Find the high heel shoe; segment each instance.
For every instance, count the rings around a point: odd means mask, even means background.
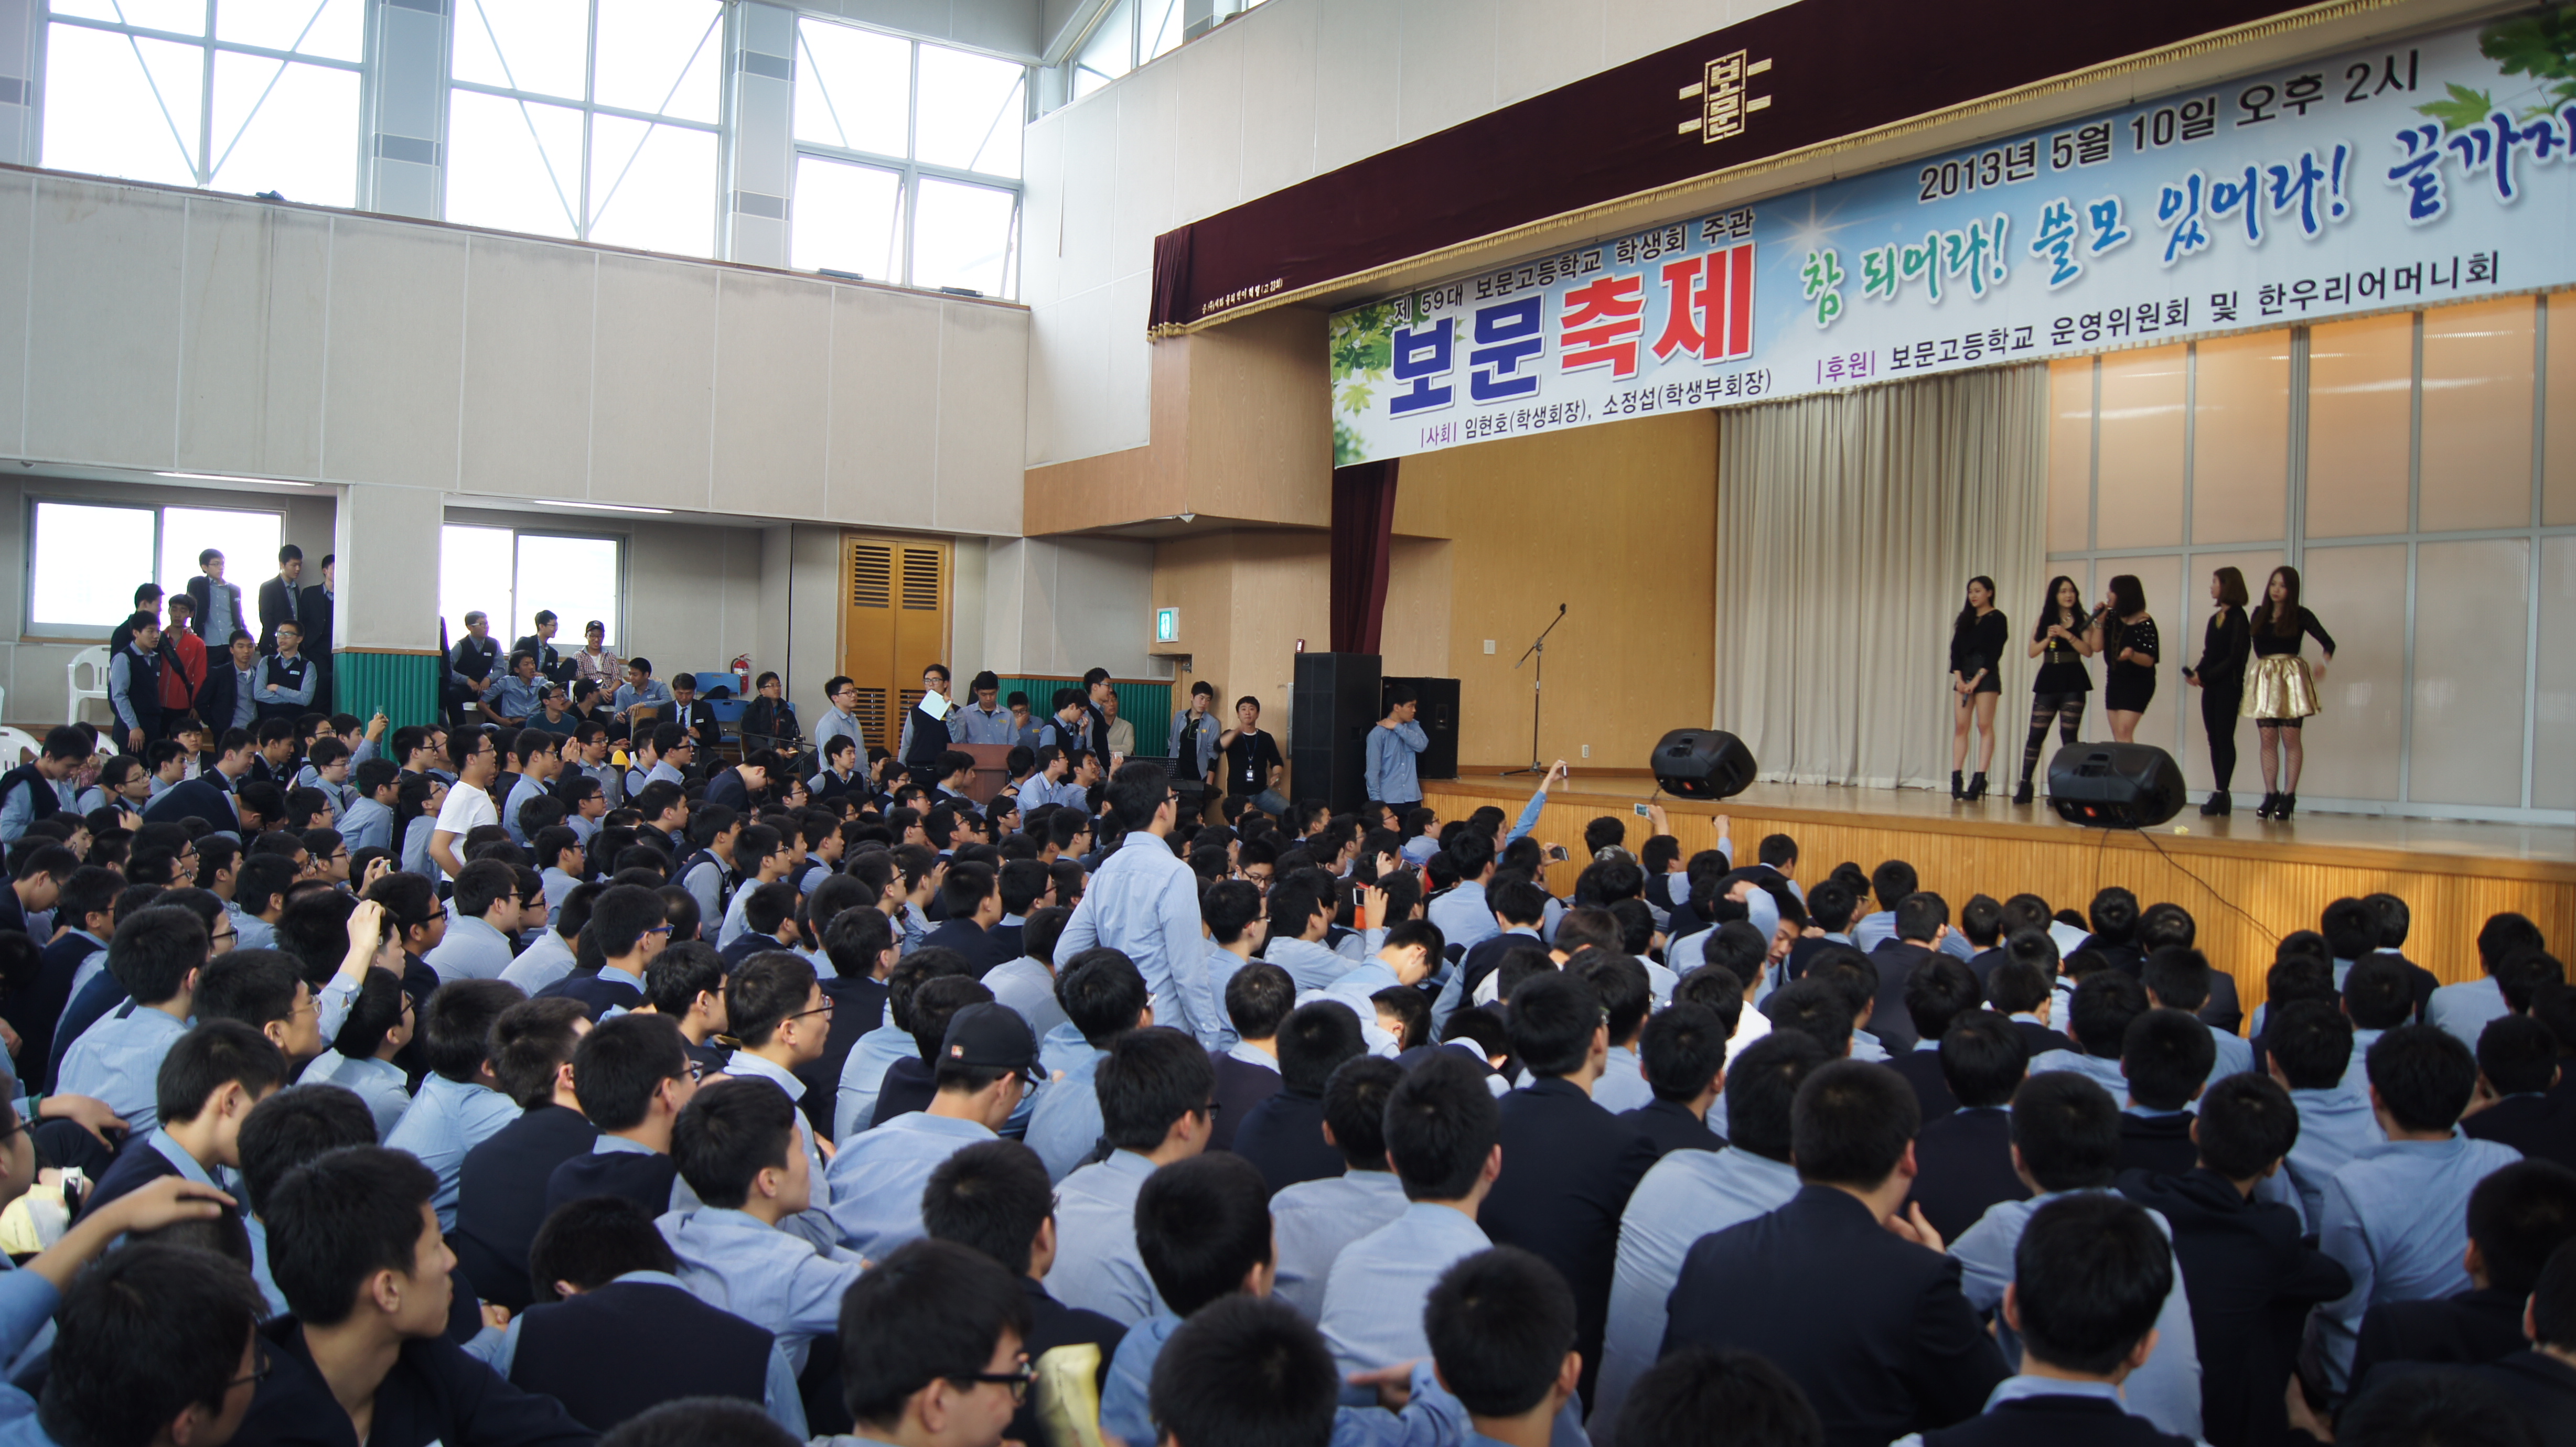
[[[1970,802],[1980,801],[1988,793],[1988,775],[1981,771],[1973,775],[1965,797]]]
[[[2257,817],[2266,820],[2274,818],[2282,796],[2275,792],[2267,792],[2256,811]]]
[[[2200,808],[2199,813],[2205,817],[2221,817],[2229,815],[2232,811],[2232,799],[2227,791],[2213,791],[2208,799]]]
[[[2029,806],[2033,801],[2034,794],[2032,782],[2026,777],[2018,786],[2011,801],[2018,806]]]
[[[2282,794],[2274,816],[2277,821],[2287,821],[2292,817],[2296,804],[2296,794]]]
[[[1951,783],[1951,797],[1954,802],[1963,800],[1966,796],[1962,781],[1963,776],[1962,771],[1953,769]]]

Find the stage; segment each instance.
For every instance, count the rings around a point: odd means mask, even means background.
[[[2405,954],[2449,982],[2477,977],[2474,935],[2490,914],[2513,910],[2533,919],[2562,960],[2576,944],[2576,828],[2319,814],[2275,825],[2244,811],[2208,820],[2191,808],[2151,832],[2094,830],[2060,821],[2043,803],[2014,807],[2007,793],[1958,804],[1941,791],[1759,784],[1732,799],[1711,803],[1658,797],[1686,854],[1714,845],[1716,817],[1727,815],[1739,862],[1750,862],[1762,836],[1786,832],[1801,845],[1798,879],[1811,885],[1847,859],[1867,870],[1889,858],[1905,858],[1956,913],[1972,894],[2038,893],[2054,907],[2082,910],[2098,888],[2118,884],[2134,890],[2143,904],[2172,900],[2192,912],[2211,962],[2235,975],[2248,1005],[2263,998],[2263,980],[2279,935],[2316,925],[2324,907],[2338,897],[2386,891],[2406,899],[2414,915]],[[1654,779],[1643,772],[1578,768],[1550,797],[1535,834],[1579,854],[1585,823],[1606,815],[1624,820],[1634,849],[1650,830],[1631,808],[1655,795]],[[1457,780],[1424,780],[1425,802],[1446,821],[1490,803],[1516,817],[1538,779],[1463,770]],[[1574,880],[1551,873],[1550,887],[1566,895]]]

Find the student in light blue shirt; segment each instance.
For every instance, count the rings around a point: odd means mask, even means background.
[[[2211,967],[2202,952],[2188,947],[2169,947],[2153,951],[2142,968],[2141,979],[2151,1006],[2196,1014],[2209,999]],[[2217,1058],[2209,1077],[2212,1081],[2253,1070],[2251,1043],[2231,1030],[2213,1029],[2211,1033]]]
[[[538,659],[534,653],[518,652],[507,660],[508,673],[492,685],[482,703],[483,710],[494,722],[513,727],[527,726],[542,709],[539,698]]]
[[[2075,1072],[2101,1086],[2116,1102],[2127,1099],[2127,1083],[2118,1060],[2129,1024],[2148,1009],[2146,990],[2138,981],[2116,969],[2101,969],[2081,980],[2068,1007],[2069,1023],[2077,1049],[2045,1052],[2031,1060],[2031,1075],[2060,1072]]]
[[[450,918],[442,940],[423,959],[443,983],[461,980],[498,979],[512,964],[516,951],[512,941],[522,924],[516,869],[506,863],[488,858],[469,863],[457,877]]]
[[[353,851],[366,848],[394,849],[395,841],[394,828],[400,793],[400,768],[390,759],[369,759],[352,770],[352,797],[337,826]]]
[[[846,1248],[878,1260],[901,1245],[926,1233],[922,1220],[923,1189],[936,1168],[966,1146],[997,1139],[1033,1082],[1038,1060],[1037,1040],[1021,1017],[1005,1005],[987,1002],[964,1006],[948,1021],[934,1073],[936,1092],[929,1108],[900,1115],[844,1141],[829,1169],[832,1191],[831,1215]]]
[[[1057,1194],[1058,1253],[1048,1288],[1064,1305],[1097,1311],[1131,1328],[1165,1307],[1139,1252],[1136,1223],[1138,1197],[1147,1179],[1163,1166],[1199,1155],[1207,1145],[1213,1123],[1214,1072],[1204,1049],[1180,1031],[1148,1026],[1116,1037],[1095,1076],[1107,1157],[1065,1176]]]
[[[1323,991],[1355,968],[1352,961],[1323,943],[1333,921],[1331,904],[1300,883],[1287,883],[1273,887],[1267,898],[1268,931],[1262,958],[1288,972],[1300,992]],[[1212,1032],[1207,1043],[1214,1044]]]
[[[0,776],[0,844],[15,843],[37,816],[34,789],[51,789],[57,810],[74,810],[77,796],[71,781],[92,756],[91,738],[81,730],[67,725],[48,730],[40,757]]]
[[[1386,688],[1387,715],[1368,731],[1365,752],[1365,797],[1378,804],[1408,807],[1420,803],[1422,791],[1416,775],[1417,757],[1428,748],[1428,734],[1417,720],[1418,700],[1410,685],[1395,683]]]
[[[1492,881],[1495,862],[1492,840],[1469,830],[1456,835],[1447,849],[1461,876],[1458,884],[1429,903],[1426,914],[1431,923],[1439,927],[1446,943],[1471,950],[1478,944],[1503,932],[1488,901],[1486,886]]]
[[[653,676],[653,666],[647,658],[635,657],[628,660],[625,682],[616,689],[611,699],[611,713],[624,720],[632,709],[641,706],[659,709],[659,721],[668,722],[675,701],[669,689]]]
[[[2509,1145],[2466,1137],[2456,1126],[2477,1088],[2477,1066],[2469,1049],[2439,1027],[2410,1025],[2389,1030],[2367,1055],[2370,1101],[2387,1141],[2344,1164],[2327,1179],[2318,1220],[2319,1248],[2353,1275],[2352,1292],[2318,1309],[2315,1327],[2330,1384],[2347,1391],[2359,1326],[2372,1305],[2455,1295],[2472,1287],[2464,1262],[2468,1242],[2466,1214],[2469,1195],[2488,1174],[2523,1158]]]
[[[1203,968],[1197,878],[1188,864],[1173,853],[1167,839],[1177,820],[1177,805],[1160,766],[1140,764],[1123,768],[1108,793],[1124,835],[1118,849],[1095,870],[1058,943],[1058,953],[1070,958],[1099,945],[1122,951],[1143,975],[1159,1018],[1212,1044],[1223,1019]]]
[[[835,1007],[807,961],[793,953],[771,952],[753,956],[731,974],[724,990],[728,1027],[739,1046],[726,1065],[728,1075],[767,1080],[793,1104],[801,1102],[807,1088],[797,1071],[822,1057]],[[822,1246],[838,1241],[838,1230],[827,1214],[833,1198],[821,1150],[801,1108],[794,1113],[796,1130],[807,1164],[809,1209],[786,1217],[783,1227]],[[640,995],[643,981],[634,981]]]
[[[368,1106],[378,1142],[391,1139],[412,1103],[404,1071],[390,1058],[409,1043],[417,1029],[413,1002],[393,973],[370,968],[333,1040],[333,1048],[314,1058],[297,1078],[299,1084],[330,1084],[349,1090]]]
[[[106,1104],[136,1135],[148,1134],[157,1124],[157,1077],[164,1057],[187,1030],[194,1013],[194,991],[209,948],[206,927],[188,911],[172,908],[140,911],[119,925],[111,951],[117,963],[117,977],[133,995],[129,1002],[93,1024],[66,1051],[55,1088],[60,1094],[90,1097]]]
[[[702,1299],[775,1334],[792,1370],[802,1373],[814,1339],[837,1332],[843,1297],[865,1269],[860,1256],[839,1246],[818,1244],[784,1226],[814,1206],[811,1161],[799,1142],[801,1124],[794,1102],[784,1093],[745,1079],[702,1087],[675,1121],[672,1153],[681,1179],[704,1204],[692,1210],[671,1212],[657,1223],[679,1263],[679,1282]]]
[[[2354,1055],[2352,1025],[2334,1004],[2304,999],[2283,1006],[2266,1031],[2269,1074],[2288,1090],[2299,1115],[2300,1130],[2283,1169],[2309,1234],[2319,1232],[2327,1183],[2345,1164],[2388,1143],[2365,1083],[2359,1090],[2344,1084]]]
[[[1171,1162],[1142,1182],[1133,1211],[1141,1255],[1160,1303],[1149,1317],[1131,1326],[1113,1356],[1100,1398],[1100,1429],[1124,1442],[1143,1443],[1157,1439],[1149,1402],[1151,1379],[1162,1348],[1188,1317],[1216,1301],[1238,1293],[1258,1297],[1269,1294],[1274,1273],[1274,1246],[1268,1187],[1258,1167],[1230,1152],[1216,1152]]]
[[[496,980],[473,980],[444,985],[432,995],[419,1021],[432,1073],[425,1079],[396,1129],[384,1139],[385,1146],[410,1152],[432,1170],[439,1180],[431,1201],[443,1231],[453,1229],[458,1183],[465,1154],[521,1115],[520,1105],[498,1089],[487,1054],[491,1028],[503,1011],[526,997],[520,990]]]
[[[1354,1240],[1338,1254],[1325,1282],[1318,1325],[1343,1374],[1380,1369],[1430,1355],[1422,1311],[1434,1284],[1452,1263],[1492,1245],[1475,1217],[1502,1169],[1499,1108],[1475,1064],[1437,1051],[1395,1086],[1385,1115],[1387,1151],[1409,1204],[1392,1222]]]
[[[1409,1206],[1401,1182],[1388,1165],[1385,1148],[1385,1106],[1406,1072],[1391,1061],[1363,1056],[1346,1062],[1331,1075],[1323,1096],[1324,1121],[1347,1165],[1343,1175],[1301,1182],[1282,1189],[1269,1199],[1276,1251],[1273,1292],[1311,1322],[1320,1316],[1331,1268],[1345,1246],[1396,1220]]]

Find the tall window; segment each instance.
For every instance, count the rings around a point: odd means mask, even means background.
[[[716,244],[723,5],[717,0],[455,0],[446,176],[446,220],[467,224],[686,255],[714,255]]]
[[[1021,64],[808,17],[799,21],[793,125],[798,152],[790,234],[793,265],[924,287],[955,287],[997,297],[1016,293],[1022,133],[1026,115],[1027,69]]]
[[[344,207],[354,204],[358,169],[360,72],[364,29],[363,0],[50,0],[46,37],[41,159],[45,167],[241,193],[276,192],[293,201]]]
[[[528,532],[504,527],[450,523],[442,526],[440,606],[451,644],[465,636],[464,614],[479,611],[491,616],[491,633],[503,647],[534,632],[534,615],[551,610],[559,617],[558,649],[579,648],[585,623],[595,619],[605,624],[607,645],[617,647],[621,638],[622,540],[616,537]]]
[[[1211,0],[1209,17],[1193,27],[1187,26],[1182,0],[1114,0],[1065,64],[1068,75],[1067,98],[1079,100],[1132,70],[1207,33],[1210,28],[1256,6],[1262,0]]]
[[[274,567],[283,532],[283,515],[269,511],[40,499],[30,506],[27,632],[42,636],[104,638],[133,612],[134,589],[148,578],[173,594],[199,572],[196,558],[211,547],[226,554],[228,579],[243,587],[247,599]],[[307,582],[319,582],[318,557],[309,564]]]

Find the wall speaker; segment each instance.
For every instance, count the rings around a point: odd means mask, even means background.
[[[1366,734],[1380,716],[1382,668],[1380,654],[1306,652],[1295,655],[1293,680],[1290,795],[1299,802],[1324,802],[1335,812],[1356,812],[1364,802]]]
[[[1655,747],[1648,764],[1661,790],[1677,797],[1693,799],[1722,799],[1738,794],[1754,782],[1758,764],[1740,739],[1728,732],[1711,729],[1680,729],[1667,733]]]
[[[2063,746],[2051,760],[2048,777],[2049,806],[2062,818],[2080,825],[2105,828],[2147,828],[2173,818],[2185,804],[2185,781],[2180,765],[2163,749],[2147,744],[2107,742]]]

